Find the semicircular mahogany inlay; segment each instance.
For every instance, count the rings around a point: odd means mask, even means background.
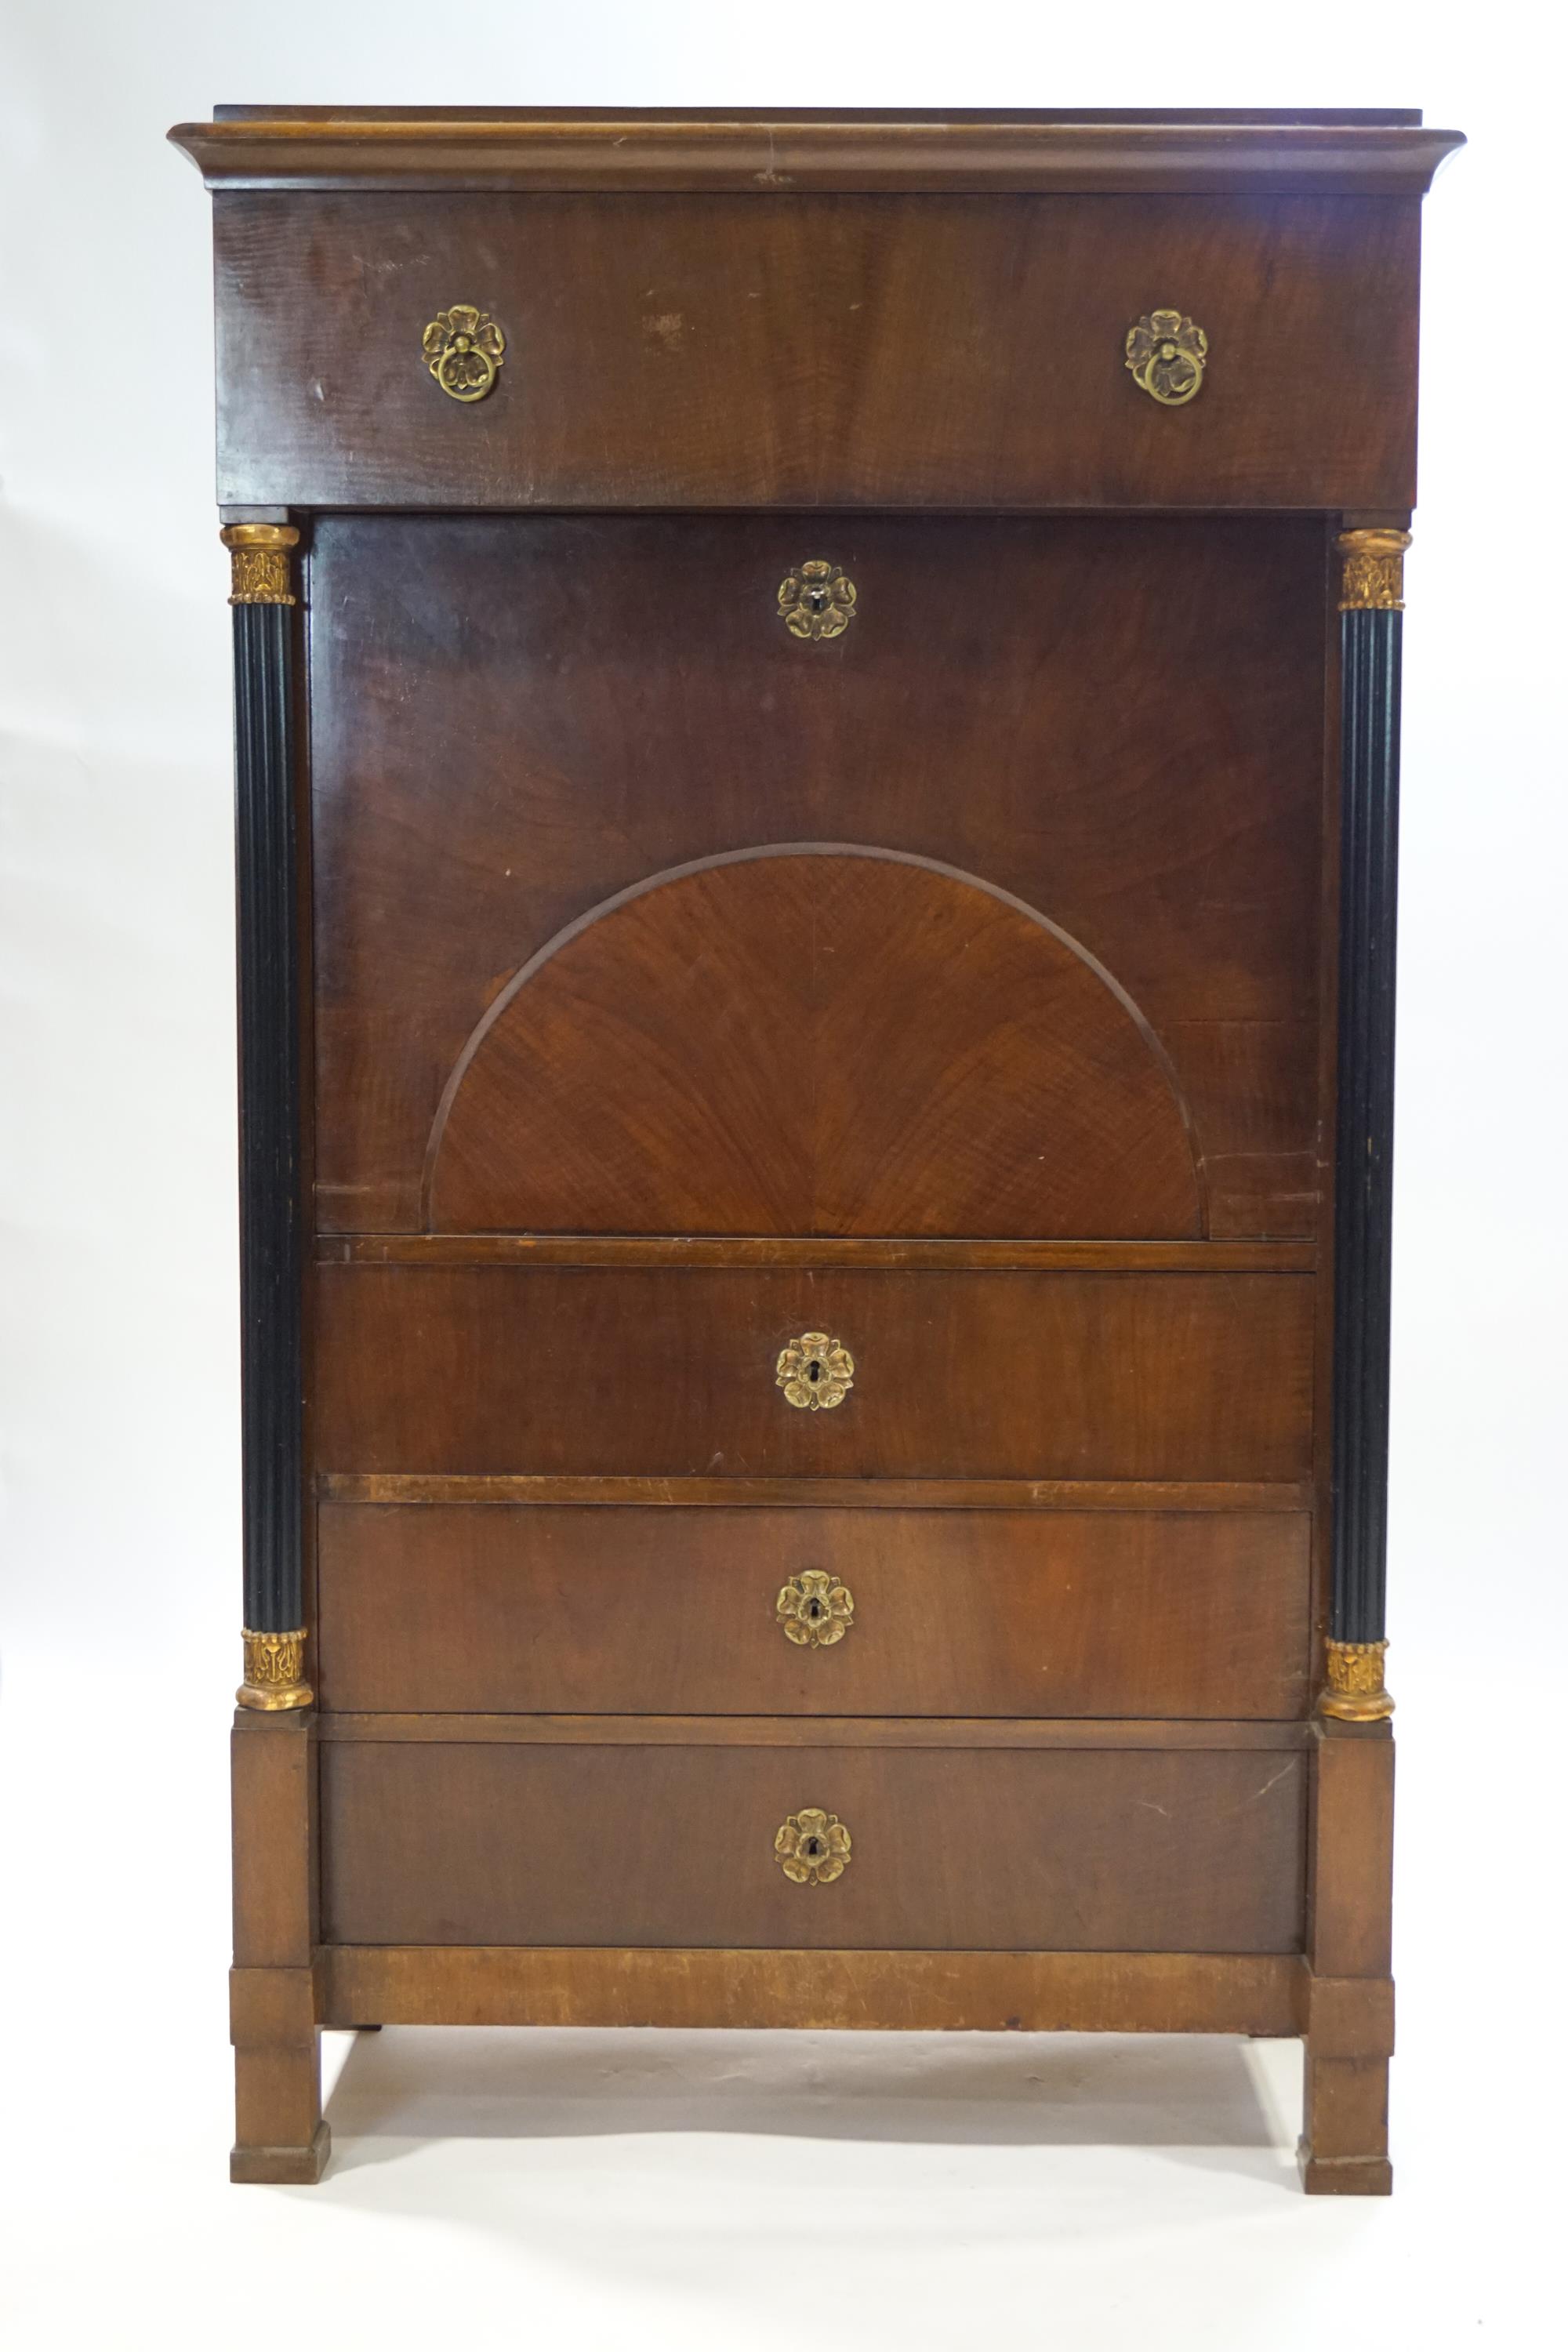
[[[593,912],[525,965],[477,1030],[448,1087],[432,1141],[427,1199],[431,1230],[1009,1237],[1201,1237],[1205,1218],[1194,1147],[1167,1061],[1135,1006],[1084,950],[1022,902],[932,862],[856,848],[787,846],[679,869]]]

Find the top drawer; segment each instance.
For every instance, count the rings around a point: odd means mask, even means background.
[[[1418,198],[853,194],[279,194],[239,192],[216,197],[220,500],[227,505],[663,508],[768,505],[1400,509],[1413,504]],[[1164,406],[1136,384],[1124,362],[1129,328],[1161,307],[1192,319],[1208,339],[1202,389],[1182,406]],[[421,350],[426,326],[457,303],[489,313],[506,338],[494,389],[474,402],[445,395]]]

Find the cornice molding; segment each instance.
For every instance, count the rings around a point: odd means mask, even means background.
[[[169,133],[216,190],[324,190],[532,193],[1081,193],[1182,194],[1421,195],[1462,135],[1425,127],[1409,112],[1384,117],[1046,118],[1024,114],[910,116],[452,113],[306,110],[252,112],[224,109],[213,122],[178,125]]]

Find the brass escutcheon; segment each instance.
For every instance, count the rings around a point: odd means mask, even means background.
[[[492,389],[505,355],[505,338],[498,324],[474,306],[458,303],[441,313],[425,328],[422,349],[428,371],[445,393],[465,404],[483,400]]]
[[[795,1884],[828,1885],[841,1877],[851,1858],[851,1835],[837,1817],[817,1808],[805,1808],[787,1818],[775,1835],[774,1854],[786,1876]]]
[[[1181,405],[1195,397],[1203,383],[1208,349],[1206,332],[1175,310],[1160,310],[1144,316],[1128,332],[1125,343],[1125,363],[1139,386],[1162,405]]]
[[[788,1343],[777,1357],[775,1378],[789,1404],[804,1411],[832,1410],[839,1405],[854,1383],[855,1363],[848,1350],[837,1340],[822,1332],[809,1332]]]
[[[852,1594],[823,1570],[805,1570],[790,1580],[778,1593],[775,1615],[788,1640],[798,1646],[830,1647],[841,1641],[853,1623],[854,1605]]]
[[[791,634],[803,640],[828,640],[841,635],[856,614],[857,589],[841,569],[826,560],[816,559],[804,562],[781,583],[778,593],[778,612]]]

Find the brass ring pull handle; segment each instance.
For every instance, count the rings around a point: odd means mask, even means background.
[[[466,404],[480,401],[492,390],[505,355],[505,336],[497,323],[475,306],[458,304],[438,314],[425,329],[422,349],[430,373],[447,395]]]
[[[779,1592],[775,1615],[788,1641],[798,1646],[825,1647],[837,1644],[854,1623],[854,1601],[849,1591],[822,1570],[805,1570],[791,1579]]]
[[[787,1818],[775,1835],[774,1853],[786,1877],[795,1884],[828,1885],[842,1876],[851,1859],[850,1833],[837,1817],[816,1808],[805,1808]]]
[[[854,1384],[855,1363],[848,1350],[837,1340],[822,1332],[809,1332],[785,1345],[776,1360],[775,1382],[794,1408],[811,1411],[830,1410],[838,1406]]]
[[[826,560],[815,559],[803,563],[782,582],[778,593],[778,612],[791,634],[803,640],[830,640],[842,635],[855,616],[858,594],[854,584],[838,567]]]
[[[1209,345],[1205,331],[1175,310],[1158,310],[1143,317],[1127,332],[1124,362],[1138,385],[1162,405],[1182,405],[1194,398],[1202,386]]]

